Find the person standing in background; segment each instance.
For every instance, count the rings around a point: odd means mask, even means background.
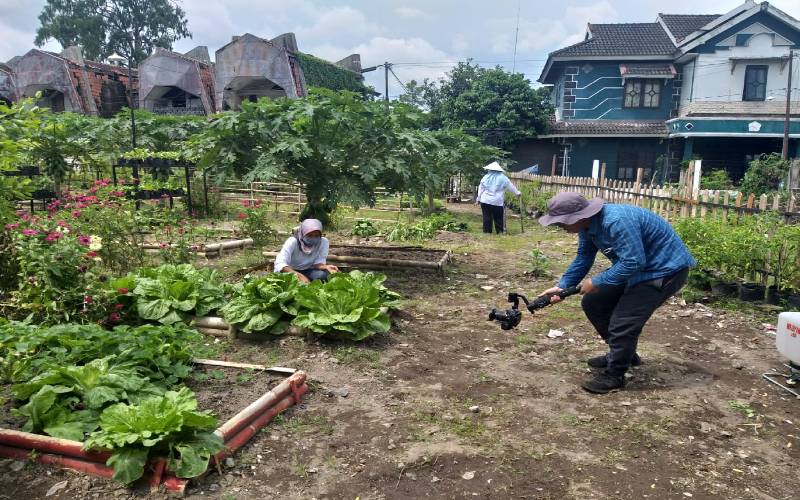
[[[505,192],[510,190],[516,197],[521,197],[521,192],[516,188],[505,174],[503,168],[495,161],[483,168],[488,171],[481,181],[479,186],[478,193],[475,204],[480,204],[482,210],[483,220],[483,232],[491,235],[493,223],[496,231],[499,234],[505,230],[504,225],[504,210]]]

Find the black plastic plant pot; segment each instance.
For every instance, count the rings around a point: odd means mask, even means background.
[[[44,200],[53,199],[57,197],[54,191],[50,190],[42,189],[32,191],[31,198],[35,200]]]
[[[135,199],[144,200],[156,199],[160,198],[161,194],[160,190],[141,190],[136,193]]]
[[[131,161],[125,158],[119,158],[118,161],[118,165],[121,166],[125,166],[129,165],[130,162]]]
[[[170,191],[170,194],[173,196],[184,196],[184,189],[182,188],[177,188],[179,189],[174,189]]]
[[[795,311],[800,310],[800,294],[796,293],[788,293],[785,298],[787,303],[788,308]]]
[[[174,167],[176,164],[176,160],[172,159],[166,159],[166,165],[170,167]]]
[[[743,301],[750,302],[760,301],[764,299],[766,286],[754,283],[741,283],[739,286],[739,299]]]
[[[699,290],[706,291],[711,291],[711,276],[704,272],[699,270],[690,273],[688,281],[691,286]]]
[[[40,170],[38,167],[32,166],[24,166],[26,167],[21,167],[19,170],[19,174],[22,176],[36,176],[40,174]]]
[[[735,282],[723,281],[715,281],[711,283],[711,290],[714,295],[721,297],[728,297],[736,295],[737,291],[737,286]]]
[[[786,290],[779,290],[777,285],[772,285],[767,288],[766,293],[766,303],[772,305],[780,305],[782,302],[787,301],[789,294]]]

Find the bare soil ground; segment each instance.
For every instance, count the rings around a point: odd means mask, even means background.
[[[526,313],[519,328],[506,333],[486,320],[490,307],[503,307],[507,290],[534,292],[550,285],[551,279],[533,280],[525,274],[524,257],[536,244],[549,256],[553,274],[561,272],[574,251],[576,240],[556,232],[530,227],[524,236],[447,235],[429,245],[454,250],[456,261],[446,278],[427,273],[393,272],[387,284],[407,298],[391,332],[364,344],[309,343],[299,338],[217,345],[217,358],[294,367],[309,372],[312,389],[302,403],[277,419],[236,456],[234,465],[193,482],[186,495],[191,498],[282,499],[530,498],[541,499],[784,499],[797,498],[800,485],[796,465],[800,455],[800,402],[763,381],[760,374],[781,364],[772,336],[760,325],[770,314],[683,302],[679,297],[658,311],[643,332],[639,348],[645,364],[631,372],[625,391],[597,397],[584,392],[578,384],[591,374],[584,361],[605,348],[582,314],[576,297],[531,316]],[[147,497],[106,480],[9,460],[0,463],[0,498],[39,498],[57,481],[69,481],[58,497],[88,498]],[[197,382],[201,400],[226,417],[226,391],[231,394],[230,407],[243,405],[241,392],[251,384],[265,385],[263,379],[242,380],[226,370],[224,382],[211,378]],[[564,331],[563,337],[548,338],[550,328]]]

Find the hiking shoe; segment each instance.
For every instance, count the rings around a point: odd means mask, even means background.
[[[582,386],[588,392],[596,394],[604,394],[615,391],[620,390],[624,387],[625,381],[624,375],[615,376],[604,371],[594,376],[591,380],[589,380],[583,383]]]
[[[587,360],[587,365],[592,368],[603,368],[607,367],[608,362],[607,355],[600,356],[594,357]],[[635,367],[642,365],[642,360],[638,354],[634,354],[634,356],[632,359],[631,366]]]

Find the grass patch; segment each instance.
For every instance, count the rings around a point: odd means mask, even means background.
[[[340,364],[362,368],[376,368],[380,367],[380,356],[379,352],[365,348],[353,347],[338,347],[332,353],[334,357]]]
[[[320,415],[298,415],[291,418],[274,419],[274,422],[281,425],[284,430],[293,434],[320,434],[329,436],[334,433],[334,428],[333,424],[327,417]]]
[[[464,416],[463,418],[459,417],[447,418],[437,413],[418,411],[414,416],[420,421],[429,424],[436,425],[448,433],[472,442],[479,442],[486,434],[488,429],[484,423],[477,417]]]

